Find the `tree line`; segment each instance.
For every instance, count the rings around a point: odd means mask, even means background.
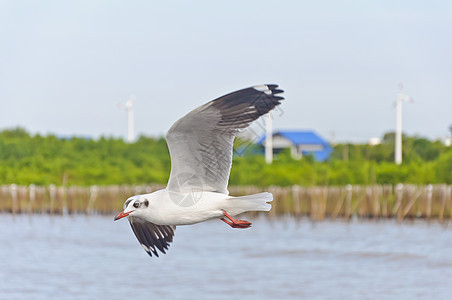
[[[60,138],[51,134],[44,136],[38,134],[32,135],[22,128],[0,130],[0,185],[14,183],[22,185],[34,184],[39,185],[105,185],[155,183],[166,185],[170,170],[170,159],[167,146],[163,137],[157,138],[142,136],[134,143],[127,143],[122,139],[111,137],[102,137],[96,140],[78,137]],[[452,183],[452,147],[447,147],[439,141],[432,141],[422,137],[410,136],[403,136],[403,164],[399,166],[394,164],[394,133],[386,133],[381,144],[373,146],[365,144],[336,144],[329,160],[322,162],[315,161],[313,157],[308,155],[298,160],[291,158],[289,151],[282,151],[275,158],[273,164],[267,165],[259,147],[240,140],[236,141],[235,148],[248,149],[234,156],[230,179],[231,185],[247,185],[268,186],[273,185],[286,186],[295,184],[304,186],[358,184],[389,184],[406,183],[419,184]]]

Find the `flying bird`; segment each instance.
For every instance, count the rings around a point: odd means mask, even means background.
[[[268,211],[272,208],[268,202],[273,201],[273,195],[267,192],[237,197],[230,196],[227,188],[232,161],[234,137],[243,129],[249,126],[251,122],[275,108],[284,98],[279,95],[284,91],[277,89],[278,85],[269,84],[251,87],[233,92],[211,101],[193,110],[174,123],[167,133],[166,138],[171,158],[171,170],[169,180],[166,188],[152,193],[132,196],[125,201],[123,211],[115,216],[114,221],[127,217],[134,233],[145,251],[151,256],[159,256],[158,251],[165,253],[173,239],[176,226],[193,224],[212,219],[220,219],[233,228],[247,228],[252,225],[248,221],[235,219],[234,216],[249,211]]]

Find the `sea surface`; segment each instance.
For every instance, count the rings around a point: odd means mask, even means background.
[[[398,223],[394,221],[326,221],[314,223],[307,220],[253,218],[253,227],[248,229],[233,229],[218,220],[195,225],[178,227],[174,241],[167,254],[157,258],[148,256],[138,243],[126,219],[113,223],[113,216],[64,216],[0,214],[0,299],[235,299],[239,298],[256,299],[452,299],[452,226],[424,221]]]

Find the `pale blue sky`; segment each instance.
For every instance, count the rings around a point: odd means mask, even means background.
[[[447,136],[452,117],[452,1],[92,1],[0,1],[0,129],[21,126],[34,133],[66,135],[101,136],[126,136],[126,113],[116,107],[116,103],[126,101],[130,94],[135,95],[136,132],[148,135],[162,135],[176,119],[197,106],[231,91],[262,83],[277,83],[286,91],[281,116],[274,119],[274,127],[282,129],[314,129],[328,139],[334,134],[336,141],[365,141],[395,128],[395,111],[393,106],[399,81],[404,83],[406,93],[415,98],[415,103],[403,105],[404,132],[435,138]]]

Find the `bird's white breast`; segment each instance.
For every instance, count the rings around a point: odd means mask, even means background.
[[[153,193],[148,195],[149,205],[144,214],[140,217],[144,218],[148,221],[158,225],[186,225],[201,222],[215,218],[219,218],[223,216],[222,209],[224,208],[226,199],[231,198],[227,195],[219,193],[196,191],[189,193],[178,193],[170,192],[165,189]]]

